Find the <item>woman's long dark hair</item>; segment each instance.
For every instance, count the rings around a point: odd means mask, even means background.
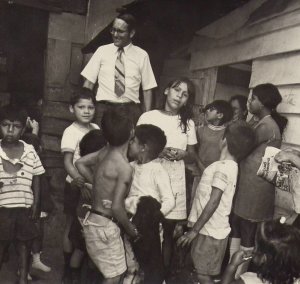
[[[279,114],[276,110],[277,105],[282,101],[282,98],[277,87],[272,84],[268,83],[266,84],[261,84],[254,87],[252,95],[255,95],[264,106],[265,107],[271,111],[271,115],[274,120],[277,124],[279,128],[281,134],[282,134],[287,124],[288,120],[283,116]]]
[[[257,268],[257,274],[260,279],[265,280],[273,284],[293,284],[295,279],[300,278],[300,231],[292,225],[282,224],[278,221],[268,221],[260,224],[256,234],[256,249],[255,253],[264,258]]]
[[[187,90],[189,95],[186,104],[179,109],[180,122],[180,126],[182,129],[184,134],[185,133],[186,133],[188,129],[188,122],[193,116],[193,106],[195,98],[195,88],[193,82],[189,79],[185,77],[180,77],[170,81],[166,88],[164,90],[171,88],[178,87],[181,83],[185,83],[187,86]],[[164,109],[167,97],[166,95],[164,100],[163,103],[162,109]]]

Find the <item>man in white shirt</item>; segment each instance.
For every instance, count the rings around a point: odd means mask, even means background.
[[[113,43],[106,45],[100,46],[94,54],[84,69],[80,74],[85,78],[84,87],[92,90],[97,82],[99,86],[97,92],[96,98],[97,102],[96,109],[96,123],[100,122],[104,110],[114,108],[118,108],[124,110],[132,119],[135,125],[141,113],[139,97],[139,91],[140,85],[142,86],[144,103],[144,111],[150,111],[152,102],[152,89],[157,86],[148,55],[146,51],[132,44],[132,39],[135,34],[135,20],[133,16],[128,14],[124,14],[117,17],[114,21],[111,31]],[[115,89],[119,83],[121,84],[121,91]],[[120,79],[122,83],[116,81]]]

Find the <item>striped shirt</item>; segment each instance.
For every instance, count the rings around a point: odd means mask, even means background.
[[[45,172],[40,160],[32,145],[30,145],[21,140],[20,140],[24,145],[24,151],[20,159],[10,159],[3,150],[0,144],[0,207],[5,207],[9,208],[18,207],[24,207],[28,208],[32,206],[34,198],[33,193],[31,188],[33,176],[40,175]],[[3,164],[3,159],[15,165],[17,164],[21,165],[21,169],[16,172],[12,173],[8,173],[4,171]]]

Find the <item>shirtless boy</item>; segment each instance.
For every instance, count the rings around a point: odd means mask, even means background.
[[[133,132],[133,126],[130,120],[125,116],[119,113],[113,112],[106,112],[103,117],[101,123],[101,128],[108,143],[104,157],[97,163],[94,174],[92,204],[92,208],[84,220],[84,234],[87,250],[89,255],[97,267],[105,277],[104,283],[119,283],[122,275],[127,269],[123,242],[120,233],[119,224],[131,238],[135,238],[139,237],[138,233],[135,227],[128,219],[125,209],[124,200],[128,193],[132,177],[132,170],[127,159],[127,154],[128,144]]]

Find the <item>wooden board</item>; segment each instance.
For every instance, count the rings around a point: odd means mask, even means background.
[[[56,102],[52,102],[48,101],[45,105],[43,111],[43,116],[47,117],[58,118],[66,120],[73,121],[74,119],[73,115],[70,113],[69,109],[69,105],[64,103]]]
[[[288,120],[288,124],[283,136],[284,142],[290,143],[298,145],[300,144],[300,127],[299,129],[300,121],[300,115],[298,114],[286,114],[285,116]]]
[[[202,50],[197,51],[192,53],[190,69],[192,70],[196,70],[219,66],[236,63],[276,54],[296,51],[300,50],[300,43],[299,38],[300,30],[300,26],[295,26],[270,33],[251,38],[240,42],[235,42],[229,45]]]
[[[191,78],[195,76],[189,69],[189,60],[177,59],[168,59],[164,61],[163,71],[162,72],[162,76],[173,76],[171,77],[183,76]]]
[[[66,90],[62,87],[53,87],[47,86],[45,89],[45,93],[44,97],[46,101],[62,102],[69,103],[70,99],[69,93],[65,91]]]
[[[296,85],[278,86],[278,88],[281,94],[283,99],[281,104],[277,107],[277,111],[284,114],[289,114],[287,113],[294,114],[300,114],[300,84]]]
[[[69,126],[72,123],[68,120],[65,120],[49,117],[44,116],[41,123],[41,133],[55,136],[61,137],[65,128]]]
[[[83,46],[84,45],[72,44],[71,51],[71,62],[70,67],[69,82],[72,84],[78,85],[83,82],[81,82],[81,77],[80,73],[82,70],[83,60],[83,56],[81,50],[81,49]]]
[[[69,13],[63,13],[59,14],[51,13],[49,19],[48,37],[53,39],[70,41],[76,43],[84,44],[85,34],[84,35],[85,29],[85,22],[86,18],[85,16],[77,15]]]
[[[252,74],[250,82],[250,87],[253,87],[259,84],[268,82],[277,85],[300,84],[300,69],[297,63],[300,59],[300,51],[286,54],[282,54],[254,60],[252,66]]]
[[[57,87],[62,87],[65,85],[66,79],[69,73],[70,68],[71,50],[71,42],[63,40],[48,39],[47,50],[47,59],[46,86]]]
[[[47,150],[56,152],[60,152],[61,151],[60,147],[61,139],[58,137],[48,135],[44,135],[44,133],[41,137],[42,144],[44,149]]]

